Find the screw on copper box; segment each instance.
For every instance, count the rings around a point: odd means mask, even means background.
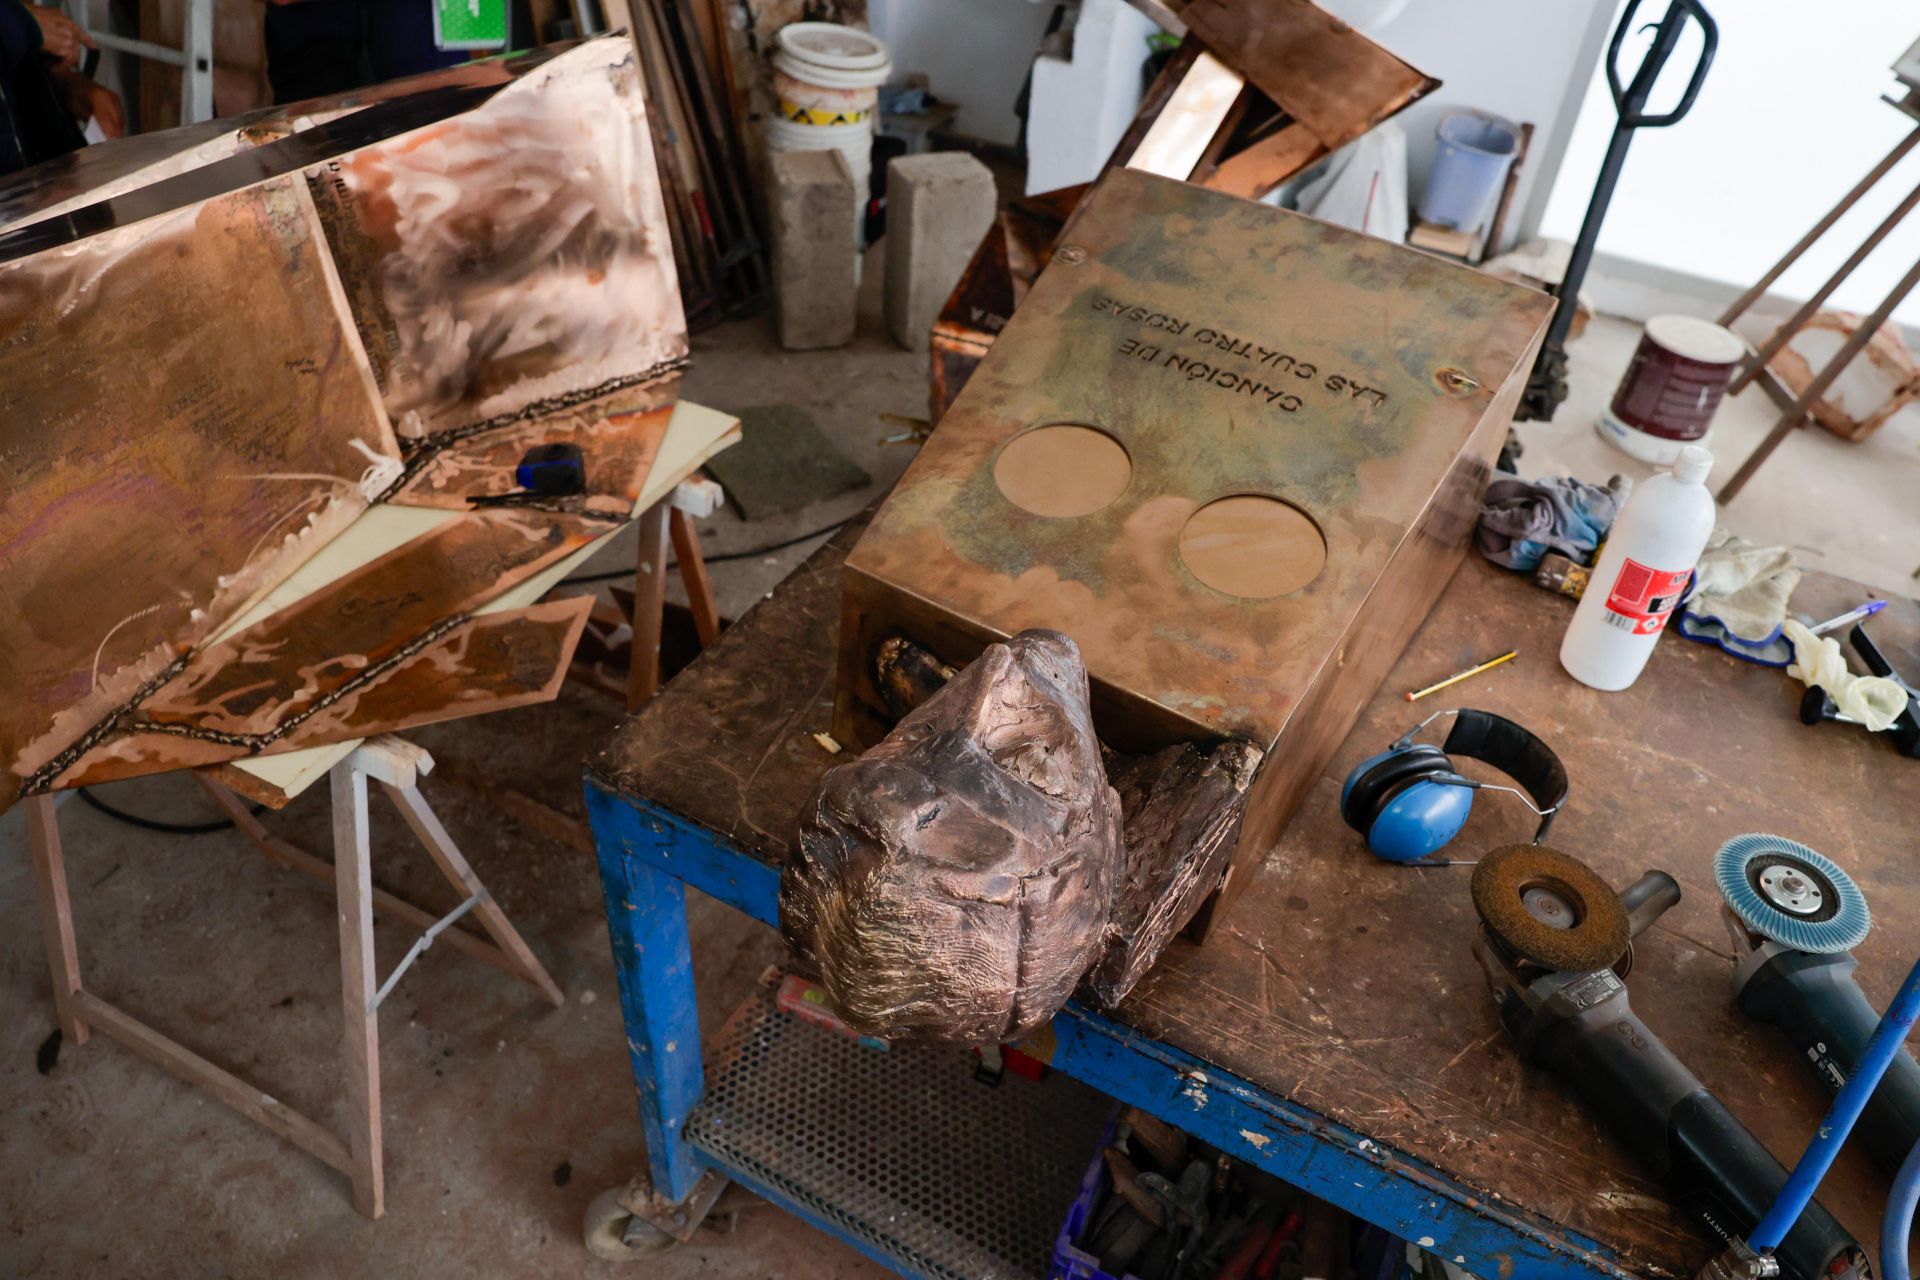
[[[846,561],[835,737],[852,748],[877,742],[894,720],[873,672],[881,644],[903,635],[957,667],[993,641],[1035,626],[1071,634],[1086,660],[1100,740],[1118,752],[1148,752],[1179,742],[1245,738],[1267,754],[1252,788],[1234,863],[1243,867],[1272,842],[1458,566],[1552,304],[1544,295],[1411,250],[1253,202],[1129,170],[1113,170],[1093,190],[1053,259]]]

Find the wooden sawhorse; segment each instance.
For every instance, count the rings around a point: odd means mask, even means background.
[[[565,997],[473,871],[418,789],[419,778],[434,766],[429,753],[395,736],[382,736],[363,743],[331,770],[334,858],[331,864],[271,834],[235,794],[197,772],[194,776],[259,851],[281,866],[333,883],[338,897],[343,1019],[343,1073],[348,1104],[348,1132],[344,1141],[331,1130],[166,1036],[82,984],[54,799],[44,793],[26,800],[31,855],[59,1026],[73,1045],[84,1044],[94,1029],[106,1034],[349,1176],[356,1209],[373,1219],[383,1214],[384,1194],[377,1013],[380,1003],[424,950],[438,939],[533,986],[556,1007]],[[371,885],[368,782],[379,783],[441,872],[462,896],[460,906],[440,917]],[[377,982],[371,922],[375,910],[421,929],[421,937],[384,982]],[[471,912],[492,941],[452,926]]]

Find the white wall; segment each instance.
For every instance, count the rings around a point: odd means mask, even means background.
[[[962,136],[1014,146],[1020,141],[1020,123],[1012,108],[1032,64],[1053,8],[1051,3],[1009,0],[869,0],[869,27],[890,47],[896,80],[914,71],[928,74],[933,96],[961,105],[954,127]]]
[[[1383,47],[1442,82],[1439,88],[1395,118],[1408,135],[1409,196],[1417,208],[1435,151],[1435,129],[1448,110],[1475,107],[1536,128],[1505,233],[1509,241],[1537,220],[1559,155],[1573,129],[1589,68],[1602,51],[1613,0],[1418,0],[1383,24],[1370,24],[1355,15],[1356,25]]]
[[[1024,193],[1034,195],[1094,180],[1136,116],[1142,94],[1142,68],[1149,51],[1147,40],[1161,29],[1154,21],[1121,0],[1084,0],[1071,32],[1071,60],[1046,55],[1034,61],[1027,147],[1028,169]]]
[[[1434,130],[1447,109],[1478,107],[1537,127],[1509,223],[1510,238],[1538,223],[1552,172],[1573,129],[1588,77],[1610,29],[1613,0],[1417,0],[1405,6],[1380,0],[1327,0],[1327,5],[1392,52],[1443,82],[1438,90],[1397,117],[1409,139],[1410,193],[1417,204],[1434,152]],[[1018,141],[1018,121],[1011,109],[1044,33],[1051,3],[1011,0],[870,0],[870,26],[892,48],[896,72],[925,71],[935,95],[963,104],[956,128],[963,134],[1010,145]]]
[[[1602,257],[1629,264],[1623,273],[1697,299],[1688,310],[1710,315],[1761,275],[1913,126],[1909,118],[1877,98],[1894,85],[1888,66],[1920,32],[1920,14],[1909,0],[1848,0],[1844,20],[1816,21],[1799,0],[1743,0],[1739,4],[1709,1],[1720,28],[1719,52],[1692,112],[1674,127],[1637,132],[1599,240]],[[1798,300],[1811,294],[1894,205],[1920,182],[1920,154],[1912,154],[1775,285],[1775,293]],[[1615,116],[1603,79],[1590,83],[1560,181],[1545,211],[1541,232],[1570,240],[1577,232]],[[1831,306],[1870,311],[1920,254],[1920,213],[1891,234],[1836,295]],[[1671,102],[1693,58],[1691,45],[1677,52],[1654,102]],[[1920,323],[1920,294],[1894,313],[1910,328]],[[1628,67],[1636,64],[1641,44],[1629,44]],[[1597,259],[1596,274],[1612,265]]]

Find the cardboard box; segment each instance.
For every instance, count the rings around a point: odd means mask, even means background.
[[[988,643],[1029,627],[1058,628],[1078,641],[1093,679],[1096,725],[1110,747],[1139,752],[1177,741],[1243,736],[1267,750],[1232,866],[1242,868],[1272,843],[1456,568],[1553,305],[1545,295],[1376,239],[1186,184],[1121,169],[1106,176],[1064,234],[1051,262],[846,562],[836,736],[861,747],[882,737],[888,720],[871,675],[875,647],[902,633],[958,665]]]

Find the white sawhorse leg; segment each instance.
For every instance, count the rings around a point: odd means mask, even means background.
[[[565,1002],[559,989],[472,870],[418,790],[418,780],[434,763],[426,751],[389,735],[365,742],[335,768],[331,777],[335,855],[332,865],[272,835],[234,794],[198,773],[194,775],[248,839],[274,862],[336,885],[341,953],[344,1074],[348,1107],[348,1141],[138,1020],[84,987],[81,979],[53,797],[41,795],[26,800],[32,858],[58,1017],[63,1034],[77,1046],[98,1029],[351,1177],[356,1209],[372,1218],[384,1209],[377,1009],[405,971],[435,940],[442,940],[530,984],[555,1006]],[[442,918],[372,886],[367,781],[378,781],[463,901]],[[423,934],[384,983],[377,983],[371,920],[377,910],[417,927]],[[491,941],[452,926],[468,912],[478,919]]]

